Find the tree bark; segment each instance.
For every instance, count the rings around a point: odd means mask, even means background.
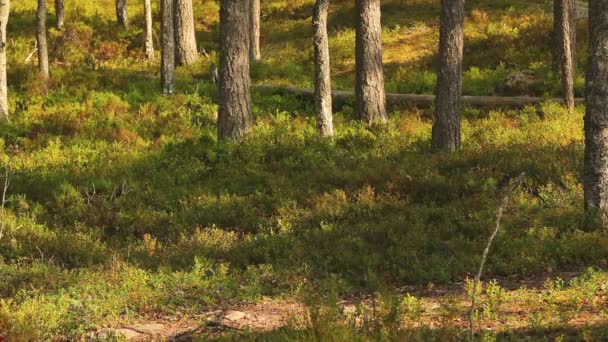
[[[261,60],[260,39],[260,14],[261,16],[260,0],[251,0],[251,7],[250,30],[251,28],[250,37],[250,58],[255,61]]]
[[[38,62],[38,66],[41,77],[46,81],[49,77],[49,72],[48,49],[47,41],[46,24],[47,15],[46,10],[46,0],[38,0],[37,13],[37,40]]]
[[[432,133],[432,149],[436,151],[455,151],[460,147],[461,137],[461,113],[462,75],[464,29],[464,0],[441,0],[439,59],[439,66],[436,93],[436,105]]]
[[[253,127],[252,107],[250,90],[249,57],[249,0],[221,0],[220,5],[220,90],[220,97],[218,121],[218,139],[242,139]]]
[[[195,29],[194,24],[194,18],[192,0],[175,0],[175,21],[176,61],[177,65],[189,65],[195,62],[198,58],[198,54]]]
[[[587,105],[585,119],[585,150],[583,183],[584,187],[585,207],[590,215],[599,221],[604,228],[608,228],[608,15],[608,0],[590,0],[589,5],[589,33],[590,37],[589,48],[589,57],[586,83]]]
[[[117,20],[118,24],[124,27],[124,28],[128,28],[129,22],[128,17],[127,4],[127,0],[116,0],[116,10]]]
[[[569,31],[572,59],[574,66],[576,63],[576,0],[554,0],[554,19],[552,35],[553,42],[552,45],[552,54],[553,68],[556,73],[562,73],[563,49],[564,32],[563,29],[565,20],[571,29]]]
[[[314,9],[313,19],[314,39],[315,77],[315,105],[317,124],[317,128],[321,136],[333,136],[332,92],[331,85],[331,73],[329,47],[329,42],[327,30],[328,11],[330,0],[317,0]]]
[[[0,120],[9,120],[8,92],[7,81],[7,59],[6,55],[7,39],[7,27],[10,11],[10,0],[0,0]]]
[[[145,33],[145,45],[146,57],[149,61],[154,59],[153,29],[152,14],[151,0],[144,0],[144,11],[146,28]]]
[[[574,52],[575,48],[573,38],[573,32],[575,32],[575,15],[574,0],[555,0],[554,7],[555,12],[554,17],[554,24],[555,40],[557,55],[561,77],[563,94],[565,106],[571,111],[574,107],[574,85],[575,69],[574,62],[575,54]]]
[[[369,124],[376,122],[383,122],[387,121],[386,105],[382,57],[381,22],[381,15],[380,0],[356,0],[357,10],[358,14],[356,32],[356,88],[355,86],[356,99],[355,103],[356,111],[361,120]]]
[[[62,30],[64,26],[64,0],[55,0],[55,6],[56,22],[57,28],[58,30]]]
[[[174,93],[175,73],[175,45],[174,22],[174,0],[161,0],[161,82],[163,94],[168,95]]]

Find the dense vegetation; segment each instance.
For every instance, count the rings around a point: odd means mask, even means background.
[[[113,0],[72,0],[66,7],[65,30],[49,29],[51,76],[48,86],[42,86],[34,63],[24,62],[33,49],[36,1],[14,1],[9,24],[9,77],[12,118],[0,124],[1,167],[9,185],[0,228],[0,333],[13,340],[65,338],[78,339],[90,330],[158,313],[189,315],[242,301],[309,295],[313,289],[337,295],[385,293],[403,285],[461,282],[476,271],[508,181],[525,171],[524,184],[516,190],[487,267],[488,277],[534,275],[603,265],[608,257],[608,232],[585,228],[581,181],[583,146],[583,106],[570,113],[554,102],[518,110],[463,108],[463,148],[455,154],[430,153],[431,110],[396,106],[390,109],[390,123],[371,127],[354,120],[352,103],[335,103],[335,138],[321,138],[316,134],[312,101],[290,95],[253,91],[255,129],[243,142],[217,142],[217,86],[210,81],[209,64],[217,62],[218,2],[194,2],[198,44],[210,54],[193,65],[178,69],[177,92],[170,96],[160,96],[158,61],[144,61],[142,4],[129,1],[131,25],[126,31],[115,24]],[[469,0],[466,9],[464,95],[494,95],[509,71],[532,70],[542,79],[541,97],[560,96],[559,77],[552,72],[550,38],[551,24],[550,3],[521,0]],[[384,49],[387,92],[432,93],[436,83],[435,64],[439,2],[432,0],[383,1]],[[310,17],[313,9],[311,0],[262,0],[262,61],[252,64],[253,83],[311,87],[313,73]],[[333,1],[329,19],[334,88],[351,90],[354,82],[353,1]],[[590,271],[585,278],[560,286],[560,306],[605,291],[605,273]],[[279,331],[268,339],[323,339],[318,331]],[[581,38],[577,51],[580,71],[585,67],[586,41]],[[570,321],[523,319],[534,328]],[[352,330],[339,326],[336,339],[355,340]],[[373,340],[390,330],[374,330],[357,338]],[[582,71],[576,79],[576,95],[584,95]],[[458,335],[463,330],[456,325],[445,331]],[[586,37],[586,27],[579,25],[579,37]],[[592,308],[605,313],[605,302]]]

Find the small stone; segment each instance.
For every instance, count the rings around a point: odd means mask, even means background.
[[[230,311],[223,317],[226,319],[232,321],[237,321],[246,318],[247,314],[244,313],[239,311]]]
[[[107,329],[102,329],[96,332],[94,335],[97,339],[104,340],[108,340],[117,337],[124,337],[127,341],[136,339],[142,336],[142,334],[137,332],[130,329],[123,328],[115,329],[109,328],[105,328]]]

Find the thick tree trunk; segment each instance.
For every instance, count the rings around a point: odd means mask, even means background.
[[[116,10],[117,20],[118,24],[126,28],[127,28],[129,24],[127,6],[127,0],[116,0]]]
[[[554,19],[555,50],[558,58],[559,71],[561,75],[563,95],[565,106],[571,110],[574,108],[574,86],[575,68],[574,64],[575,52],[575,48],[573,38],[573,32],[575,32],[575,17],[574,0],[555,0],[554,7],[555,12]]]
[[[356,32],[356,85],[355,89],[356,97],[355,105],[358,116],[366,123],[383,122],[387,121],[387,115],[385,105],[386,100],[385,96],[382,54],[381,25],[381,15],[380,0],[356,0],[358,14]]]
[[[439,66],[436,93],[436,104],[432,135],[432,149],[436,151],[455,151],[460,147],[461,135],[461,117],[462,73],[464,30],[464,0],[441,0],[439,59]]]
[[[46,4],[45,0],[38,0],[37,13],[37,39],[38,61],[38,65],[40,74],[44,80],[49,79],[49,72],[48,49],[47,41],[46,24],[47,15],[46,10]]]
[[[189,65],[195,62],[198,58],[198,53],[197,46],[194,23],[194,18],[192,0],[175,0],[175,21],[176,61],[177,65]]]
[[[145,31],[145,45],[146,57],[149,61],[154,59],[153,29],[152,14],[151,0],[144,0],[144,10],[146,30]]]
[[[252,108],[250,89],[249,58],[249,0],[221,0],[220,5],[220,86],[220,96],[218,124],[218,139],[240,139],[251,130],[253,125]]]
[[[56,22],[57,28],[58,30],[62,30],[64,26],[64,0],[55,0],[55,6]]]
[[[584,187],[585,207],[591,215],[599,220],[604,228],[608,228],[608,15],[608,0],[590,0],[589,5],[589,30],[590,34],[589,51],[589,58],[586,83],[587,105],[585,120],[585,144]]]
[[[261,16],[260,0],[250,0],[251,4],[251,8],[250,29],[251,29],[250,36],[250,58],[255,61],[261,60],[260,39],[260,14]]]
[[[562,73],[563,49],[564,34],[568,34],[563,31],[565,21],[570,28],[569,32],[572,60],[574,65],[576,65],[576,0],[554,0],[554,19],[552,35],[552,54],[553,68],[556,73]]]
[[[163,94],[168,95],[174,93],[175,73],[175,45],[174,22],[174,0],[161,0],[161,82]]]
[[[331,70],[330,65],[329,42],[327,30],[327,23],[330,0],[317,0],[314,9],[313,19],[314,39],[315,75],[315,106],[318,132],[323,136],[333,136],[332,92],[331,85]]]
[[[10,7],[10,0],[0,0],[0,120],[8,120],[9,116],[8,96],[7,77],[7,60],[6,56],[7,38],[7,24],[9,19]]]

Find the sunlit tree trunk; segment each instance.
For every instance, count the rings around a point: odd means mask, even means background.
[[[49,79],[49,72],[48,49],[47,43],[46,22],[47,17],[46,8],[46,4],[45,0],[38,0],[37,13],[37,39],[38,61],[38,65],[40,74],[44,80]]]
[[[127,28],[129,24],[127,6],[127,0],[116,0],[116,10],[117,20],[118,24],[126,28]]]
[[[219,70],[220,96],[218,124],[218,139],[242,139],[253,127],[252,106],[250,91],[249,46],[249,20],[250,14],[248,0],[221,0],[220,5],[220,66]]]
[[[357,17],[356,38],[356,86],[355,90],[356,96],[355,103],[356,111],[361,120],[367,123],[381,122],[385,122],[387,119],[382,56],[382,42],[381,15],[380,0],[356,0],[358,19]]]
[[[198,58],[198,54],[195,29],[194,24],[194,18],[192,0],[176,0],[175,3],[174,13],[175,17],[175,26],[176,62],[177,65],[189,65],[195,62]]]
[[[314,9],[313,21],[314,37],[315,77],[315,105],[318,131],[323,136],[333,136],[332,93],[331,86],[331,70],[330,65],[329,42],[327,30],[328,11],[330,0],[317,0]]]
[[[557,69],[561,76],[564,101],[566,107],[571,110],[574,108],[574,89],[575,67],[575,51],[576,23],[575,18],[576,12],[574,4],[574,0],[554,0],[554,47],[555,61],[557,64]]]
[[[168,95],[174,93],[175,73],[175,46],[174,23],[174,16],[173,12],[174,8],[174,0],[161,0],[161,81],[163,94]]]
[[[608,0],[590,0],[589,5],[589,31],[590,35],[589,48],[589,57],[586,84],[586,96],[585,135],[585,153],[583,181],[584,187],[585,206],[589,215],[598,220],[604,228],[608,228],[608,14]]]
[[[64,26],[64,0],[55,0],[55,6],[56,22],[57,28],[58,30],[62,30]]]
[[[256,61],[261,59],[260,40],[260,17],[261,13],[260,4],[260,0],[249,0],[251,3],[251,7],[250,30],[251,28],[250,37],[250,55],[252,60]]]
[[[464,0],[441,0],[439,59],[439,66],[436,91],[436,104],[432,135],[432,149],[436,151],[455,151],[460,147],[461,135],[461,114],[462,74],[464,30]]]
[[[153,31],[152,12],[151,0],[144,0],[144,10],[146,30],[145,31],[145,45],[146,57],[149,61],[154,59]]]

